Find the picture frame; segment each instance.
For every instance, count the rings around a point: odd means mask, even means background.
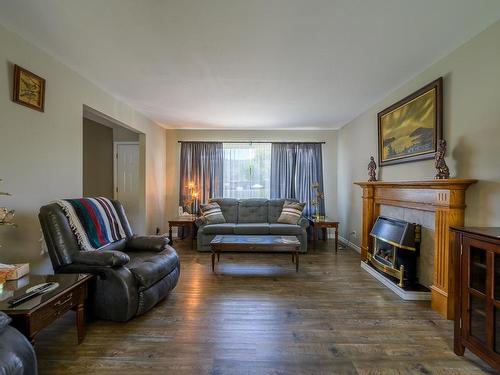
[[[17,65],[14,65],[14,74],[13,101],[19,104],[44,113],[45,90],[46,80],[41,77]]]
[[[379,166],[384,166],[434,158],[437,148],[438,140],[442,138],[443,132],[443,77],[439,78],[428,84],[377,114],[378,131],[378,146]]]

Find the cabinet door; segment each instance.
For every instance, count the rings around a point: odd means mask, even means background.
[[[465,238],[463,251],[465,251],[463,258],[463,267],[465,279],[465,283],[463,293],[463,304],[465,305],[463,310],[466,314],[464,323],[465,335],[470,341],[476,341],[483,346],[488,346],[489,342],[488,326],[489,306],[487,295],[489,287],[488,278],[488,260],[490,252],[485,248],[481,242],[471,239]]]
[[[500,254],[498,254],[498,246],[490,242],[468,238],[464,238],[463,245],[463,275],[465,283],[462,293],[463,298],[462,303],[463,312],[465,312],[465,319],[463,329],[463,334],[467,341],[471,342],[494,361],[500,362]]]
[[[500,355],[500,256],[499,252],[494,254],[493,287],[494,289],[493,294],[494,316],[494,351]]]

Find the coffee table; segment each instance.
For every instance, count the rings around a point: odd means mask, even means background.
[[[292,261],[296,266],[296,273],[299,269],[299,263],[300,243],[296,236],[261,235],[217,235],[210,243],[212,254],[212,271],[215,272],[215,257],[217,254],[217,262],[220,258],[220,253],[226,252],[241,253],[292,253]]]

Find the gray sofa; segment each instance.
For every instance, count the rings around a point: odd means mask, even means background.
[[[306,218],[302,217],[297,225],[285,224],[276,223],[281,213],[285,199],[244,199],[240,200],[228,198],[214,198],[209,202],[217,202],[220,206],[227,223],[220,224],[207,224],[202,217],[197,219],[196,223],[198,227],[197,240],[197,247],[198,251],[210,251],[210,243],[216,235],[232,234],[251,235],[290,235],[297,236],[301,244],[301,249],[303,252],[307,251],[307,229],[310,223]],[[293,199],[286,199],[289,201],[296,201]]]

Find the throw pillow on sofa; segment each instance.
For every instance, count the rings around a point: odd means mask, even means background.
[[[215,224],[226,223],[226,221],[223,215],[220,207],[218,203],[214,202],[206,204],[200,206],[201,212],[207,223],[208,224]]]
[[[297,224],[300,219],[302,215],[303,210],[305,206],[305,203],[294,202],[290,201],[285,201],[281,214],[278,219],[276,223],[289,224]]]

